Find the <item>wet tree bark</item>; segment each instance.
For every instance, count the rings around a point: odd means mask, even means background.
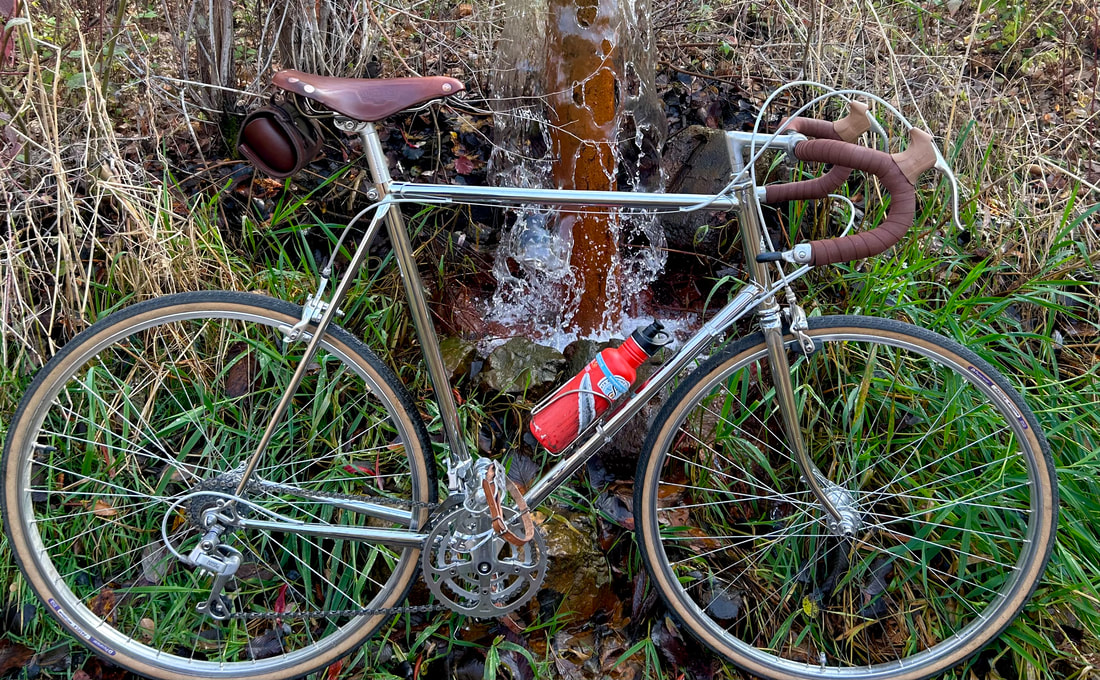
[[[553,174],[557,189],[615,190],[615,164],[617,85],[617,0],[550,0],[547,39],[547,90],[550,100],[551,141],[555,159]],[[571,229],[573,241],[571,264],[576,276],[576,289],[571,293],[579,298],[573,322],[574,329],[582,336],[609,326],[616,327],[620,321],[621,307],[614,274],[618,244],[610,212],[590,209],[583,214],[562,215],[562,227]]]

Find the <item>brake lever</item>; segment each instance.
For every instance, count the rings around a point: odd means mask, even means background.
[[[871,127],[870,131],[876,136],[882,140],[882,146],[881,150],[885,152],[889,152],[889,137],[885,130],[875,117],[869,112],[866,114]]]

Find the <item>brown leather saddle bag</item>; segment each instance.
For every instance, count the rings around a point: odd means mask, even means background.
[[[301,114],[291,105],[281,105],[273,103],[254,110],[243,121],[237,142],[237,150],[256,167],[263,172],[277,178],[286,178],[298,172],[317,157],[322,147],[322,132],[316,121]]]

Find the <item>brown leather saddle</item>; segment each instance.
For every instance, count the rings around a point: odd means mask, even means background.
[[[310,74],[295,70],[283,70],[273,76],[273,83],[286,90],[314,100],[347,117],[364,122],[376,122],[403,110],[434,99],[453,95],[465,89],[462,82],[454,78],[439,76],[387,79],[365,79],[332,77]]]

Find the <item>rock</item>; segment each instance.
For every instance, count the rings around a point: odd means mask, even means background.
[[[558,607],[559,612],[572,612],[571,619],[575,621],[589,621],[600,612],[610,611],[619,599],[612,589],[606,555],[598,549],[595,530],[587,516],[566,511],[560,511],[543,520],[542,530],[546,536],[549,560],[549,564],[543,589],[561,594],[562,598]]]
[[[442,339],[440,343],[440,349],[444,365],[449,378],[453,381],[469,372],[475,355],[476,348],[474,343],[467,342],[458,337],[453,336]]]
[[[540,398],[549,392],[557,383],[566,362],[562,354],[555,349],[537,344],[525,338],[514,337],[492,351],[486,361],[485,370],[480,374],[483,386],[492,391],[514,394],[522,394],[533,400]]]
[[[588,363],[592,361],[600,351],[606,348],[619,345],[622,341],[600,342],[584,338],[580,338],[568,344],[562,352],[567,363],[564,372],[566,376],[574,376],[580,373]]]
[[[731,169],[724,131],[693,124],[669,140],[664,157],[664,163],[669,179],[666,190],[671,193],[713,194],[725,187],[731,178]],[[662,215],[661,220],[666,232],[667,245],[673,249],[695,252],[713,251],[719,243],[716,227],[726,224],[728,220],[725,212],[699,211],[688,213],[671,213]],[[701,231],[701,227],[713,227]]]
[[[630,479],[635,475],[639,456],[650,427],[664,402],[664,398],[655,398],[643,406],[640,412],[623,427],[610,442],[603,446],[597,454],[611,476],[618,479]],[[635,385],[639,385],[650,378],[657,371],[658,365],[651,359],[639,367]],[[670,389],[666,387],[664,396],[666,399]]]

